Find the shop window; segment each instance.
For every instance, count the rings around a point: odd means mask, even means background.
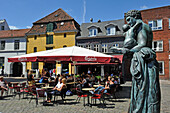
[[[38,62],[32,62],[32,69],[38,69]]]

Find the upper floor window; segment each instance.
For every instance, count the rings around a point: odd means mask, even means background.
[[[158,19],[160,20],[156,20],[150,21],[148,22],[149,26],[153,29],[151,30],[158,30],[162,29],[162,19]]]
[[[111,26],[113,27],[107,27],[107,35],[115,35],[115,27]]]
[[[34,52],[37,52],[37,47],[34,47]]]
[[[102,52],[105,53],[109,51],[106,49],[108,49],[108,45],[106,44],[102,44]]]
[[[85,45],[76,45],[79,47],[85,48]]]
[[[53,35],[46,35],[46,44],[53,44]]]
[[[114,45],[113,43],[113,47],[119,47],[119,44],[115,43]]]
[[[99,52],[99,45],[97,44],[95,45],[94,46],[94,51],[95,51]]]
[[[38,39],[37,38],[36,34],[34,37],[34,40]]]
[[[15,40],[14,43],[14,49],[17,50],[19,49],[19,40]]]
[[[67,35],[65,34],[67,33],[64,33],[64,37],[65,39]]]
[[[3,50],[5,49],[5,41],[1,41],[1,48],[0,49]]]
[[[158,61],[159,65],[159,73],[160,75],[164,75],[164,61]]]
[[[169,30],[170,28],[170,17],[169,19]]]
[[[153,41],[152,45],[152,49],[156,51],[163,51],[163,41]]]
[[[89,36],[96,36],[97,34],[97,29],[89,29]]]
[[[91,49],[91,45],[86,45],[87,50],[88,49]]]
[[[63,48],[68,46],[64,45]]]
[[[52,47],[46,47],[46,50],[50,50],[54,48]]]
[[[3,26],[1,26],[1,30],[5,30],[5,27]]]
[[[53,32],[54,25],[52,24],[54,23],[48,23],[47,26],[46,31],[49,32]]]
[[[4,65],[4,57],[0,57],[0,68],[1,70]]]

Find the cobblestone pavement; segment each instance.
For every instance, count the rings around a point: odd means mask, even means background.
[[[117,93],[118,99],[114,99],[111,101],[106,100],[106,105],[103,109],[101,105],[99,105],[99,101],[97,101],[98,105],[95,105],[91,107],[87,106],[84,107],[83,104],[83,100],[82,98],[78,104],[76,101],[77,96],[76,95],[72,96],[67,96],[66,99],[66,103],[64,103],[62,102],[60,96],[57,100],[57,104],[56,102],[54,105],[51,104],[47,106],[43,106],[41,102],[43,101],[41,100],[38,102],[40,103],[36,108],[36,105],[35,100],[32,100],[29,104],[29,100],[25,99],[20,99],[20,101],[17,95],[15,98],[14,98],[10,96],[6,96],[2,99],[0,101],[0,112],[3,113],[105,113],[127,113],[129,105],[130,99],[130,94],[131,82],[126,82],[126,84],[122,85],[122,90]],[[161,80],[161,90],[162,94],[161,109],[161,113],[170,113],[170,109],[169,104],[170,106],[170,81],[165,80]]]

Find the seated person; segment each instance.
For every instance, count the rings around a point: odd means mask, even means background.
[[[105,85],[105,87],[101,86],[100,86],[93,91],[90,92],[93,94],[99,94],[103,89],[107,89],[103,92],[106,93],[107,93],[107,90],[110,89],[111,86],[114,85],[114,79],[113,81],[110,75],[108,78],[108,80]],[[100,84],[99,83],[99,85],[100,85]]]
[[[60,76],[58,84],[52,89],[55,91],[49,92],[47,94],[47,98],[48,100],[46,101],[51,102],[52,96],[52,94],[61,94],[63,89],[66,89],[67,88],[66,84],[66,80],[64,77],[63,80]],[[63,100],[63,97],[62,98]]]
[[[43,74],[43,83],[48,83],[48,79],[50,76],[50,75],[47,69],[46,68]]]
[[[2,75],[0,78],[0,84],[1,96],[2,97],[5,90],[7,91],[8,90],[6,85],[4,81]]]
[[[29,70],[27,78],[28,84],[30,86],[34,86],[35,84],[35,82],[33,74],[32,75],[33,71],[31,70]]]

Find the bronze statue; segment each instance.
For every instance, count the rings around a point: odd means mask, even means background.
[[[160,113],[160,104],[161,96],[160,92],[159,75],[159,66],[157,61],[156,60],[156,54],[154,50],[152,50],[152,44],[153,36],[151,28],[146,24],[142,21],[142,19],[140,11],[136,10],[131,10],[126,13],[126,19],[127,25],[126,23],[123,27],[125,37],[124,46],[122,49],[117,50],[120,54],[120,52],[124,54],[125,55],[129,55],[129,53],[132,57],[130,69],[130,71],[132,75],[132,83],[131,96],[131,100],[129,109],[129,113]],[[111,48],[114,50],[115,52],[115,48]]]

